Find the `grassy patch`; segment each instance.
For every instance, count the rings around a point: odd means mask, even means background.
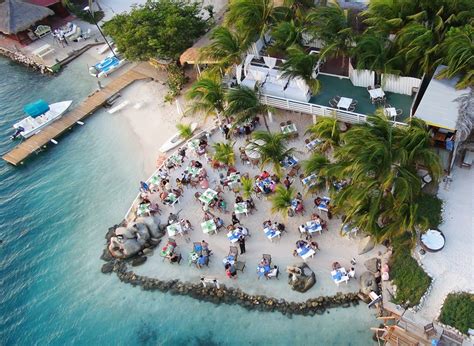
[[[428,288],[431,282],[431,279],[418,264],[416,260],[411,256],[409,248],[405,247],[395,247],[391,260],[391,275],[394,283],[397,287],[396,297],[394,300],[395,303],[408,306],[414,306],[418,304],[421,298]]]
[[[443,305],[439,319],[443,323],[453,327],[465,334],[467,334],[469,328],[474,329],[474,295],[464,292],[459,293],[452,293],[448,295]]]
[[[431,229],[437,229],[442,222],[442,200],[435,196],[428,194],[422,194],[417,201],[418,206],[417,219],[418,223],[422,224],[426,224],[427,227]]]

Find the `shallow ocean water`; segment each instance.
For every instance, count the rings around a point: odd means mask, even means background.
[[[104,245],[104,236],[108,227],[121,220],[136,194],[138,180],[145,178],[143,161],[135,135],[128,127],[124,118],[99,112],[59,140],[59,145],[51,147],[18,168],[0,162],[0,260],[0,345],[60,344],[169,345],[257,344],[274,345],[372,345],[370,327],[376,325],[376,320],[365,304],[346,309],[333,309],[322,316],[289,318],[278,313],[249,312],[237,306],[215,305],[188,298],[153,292],[148,292],[120,283],[116,277],[101,274],[99,257]],[[80,100],[96,88],[96,82],[78,60],[68,66],[65,72],[56,77],[41,76],[0,57],[0,152],[3,153],[14,145],[9,139],[12,124],[21,117],[23,104],[39,98],[54,102],[66,99]]]

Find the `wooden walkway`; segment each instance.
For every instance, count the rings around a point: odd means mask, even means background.
[[[76,124],[76,122],[81,120],[92,114],[98,109],[103,106],[108,99],[135,81],[156,77],[157,73],[156,69],[147,63],[140,63],[135,65],[132,69],[116,77],[105,87],[101,90],[91,95],[75,108],[68,112],[59,119],[55,121],[43,129],[38,133],[23,141],[9,152],[2,157],[6,161],[11,164],[16,165],[21,164],[27,157],[36,152],[48,144],[53,139],[59,136]]]

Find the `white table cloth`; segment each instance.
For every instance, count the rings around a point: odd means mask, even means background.
[[[343,97],[341,97],[337,104],[337,108],[342,109],[348,110],[353,100],[354,99]]]
[[[378,88],[369,90],[368,91],[370,95],[371,99],[382,98],[386,95],[385,94],[384,92],[381,88]]]
[[[390,117],[396,117],[397,115],[396,108],[392,107],[388,107],[390,108],[385,108],[385,114]]]

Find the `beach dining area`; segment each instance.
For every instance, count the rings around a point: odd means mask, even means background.
[[[284,113],[276,115],[274,121],[269,124],[271,131],[288,134],[288,145],[297,149],[292,156],[281,161],[281,172],[278,176],[271,165],[262,165],[258,146],[252,144],[252,136],[233,135],[235,160],[235,165],[216,165],[213,159],[213,144],[225,141],[225,134],[218,128],[208,128],[170,154],[151,178],[139,184],[140,193],[135,208],[131,209],[130,219],[151,217],[164,227],[165,234],[155,252],[161,252],[162,256],[150,255],[145,263],[134,269],[137,274],[161,278],[195,282],[203,278],[207,281],[217,280],[231,287],[238,287],[249,293],[256,293],[298,301],[307,299],[309,295],[330,295],[339,292],[358,292],[360,283],[342,272],[334,273],[333,263],[338,262],[346,269],[354,266],[350,261],[357,260],[356,269],[368,258],[375,256],[374,252],[358,255],[358,236],[341,236],[342,221],[331,215],[332,202],[328,191],[311,189],[317,177],[304,175],[301,165],[309,156],[317,144],[308,146],[312,141],[305,134],[305,130],[311,123],[311,118]],[[305,263],[316,274],[316,284],[306,293],[294,292],[288,284],[287,268],[299,263]],[[291,184],[296,193],[287,211],[283,213],[272,211],[272,198],[284,184]],[[264,130],[263,126],[256,124],[254,131]]]

